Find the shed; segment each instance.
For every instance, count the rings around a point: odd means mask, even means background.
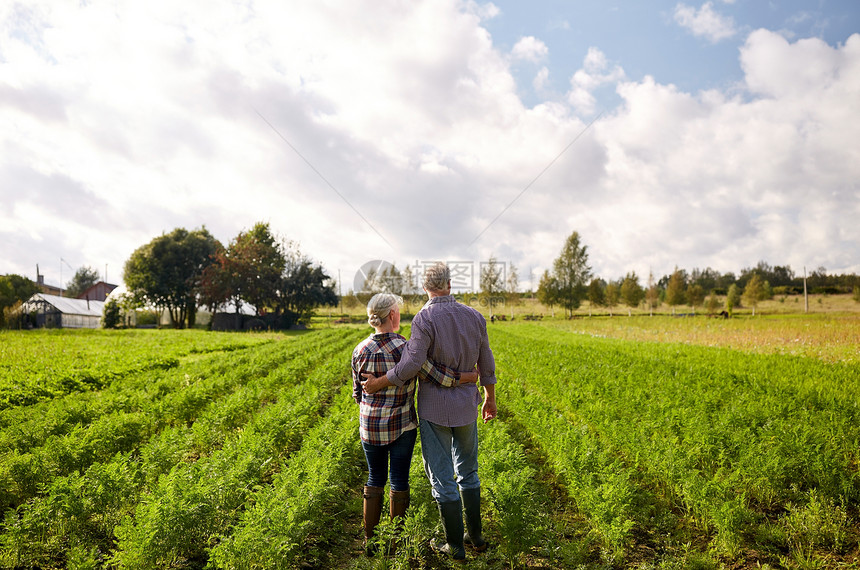
[[[32,325],[36,327],[57,328],[99,328],[105,302],[82,299],[74,299],[41,293],[36,293],[21,306],[21,314],[28,315],[32,320]]]
[[[112,291],[117,288],[117,285],[107,283],[103,281],[99,281],[77,296],[78,299],[105,301]]]

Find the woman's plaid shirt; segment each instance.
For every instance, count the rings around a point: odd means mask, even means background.
[[[360,406],[360,419],[359,432],[362,440],[373,445],[385,445],[394,441],[404,432],[417,427],[417,416],[414,404],[417,378],[404,382],[402,386],[391,386],[372,394],[363,393],[361,383],[364,379],[362,375],[367,372],[379,377],[395,366],[400,359],[407,339],[396,333],[374,333],[355,348],[352,357],[353,397]],[[422,381],[433,381],[446,386],[457,385],[459,376],[454,370],[445,366],[427,362],[424,366],[418,376]]]

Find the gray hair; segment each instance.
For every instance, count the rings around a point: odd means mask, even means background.
[[[396,295],[389,293],[378,293],[369,300],[367,307],[368,323],[375,328],[381,327],[388,317],[395,305],[403,304],[403,299]]]
[[[426,269],[424,276],[423,285],[426,290],[437,292],[448,289],[450,278],[450,271],[447,265],[443,263],[436,263]]]

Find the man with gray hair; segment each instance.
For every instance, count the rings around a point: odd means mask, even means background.
[[[480,482],[478,476],[477,406],[482,402],[476,383],[459,383],[449,384],[425,381],[418,388],[418,412],[423,462],[439,511],[447,543],[440,545],[430,542],[435,549],[458,560],[465,560],[465,543],[481,553],[488,545],[483,538],[480,511]],[[390,385],[399,386],[415,376],[427,358],[461,372],[471,371],[477,365],[485,395],[480,414],[485,422],[495,417],[497,412],[495,396],[495,362],[489,346],[485,319],[477,310],[457,302],[451,294],[450,270],[446,265],[440,263],[427,268],[424,277],[424,289],[430,299],[413,319],[410,339],[406,344],[400,362],[384,376],[367,378],[363,389],[370,394]],[[466,531],[464,535],[463,516],[465,511]]]

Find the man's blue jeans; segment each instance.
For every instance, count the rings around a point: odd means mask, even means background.
[[[464,426],[454,427],[446,427],[421,419],[419,424],[424,468],[430,482],[432,495],[439,502],[460,501],[459,488],[472,489],[481,487],[478,475],[478,438],[476,421]]]
[[[409,491],[409,474],[417,430],[413,429],[403,432],[394,442],[384,445],[374,445],[364,442],[362,444],[367,462],[369,471],[367,486],[384,487],[388,478],[390,456],[390,467],[391,489],[395,491]]]

